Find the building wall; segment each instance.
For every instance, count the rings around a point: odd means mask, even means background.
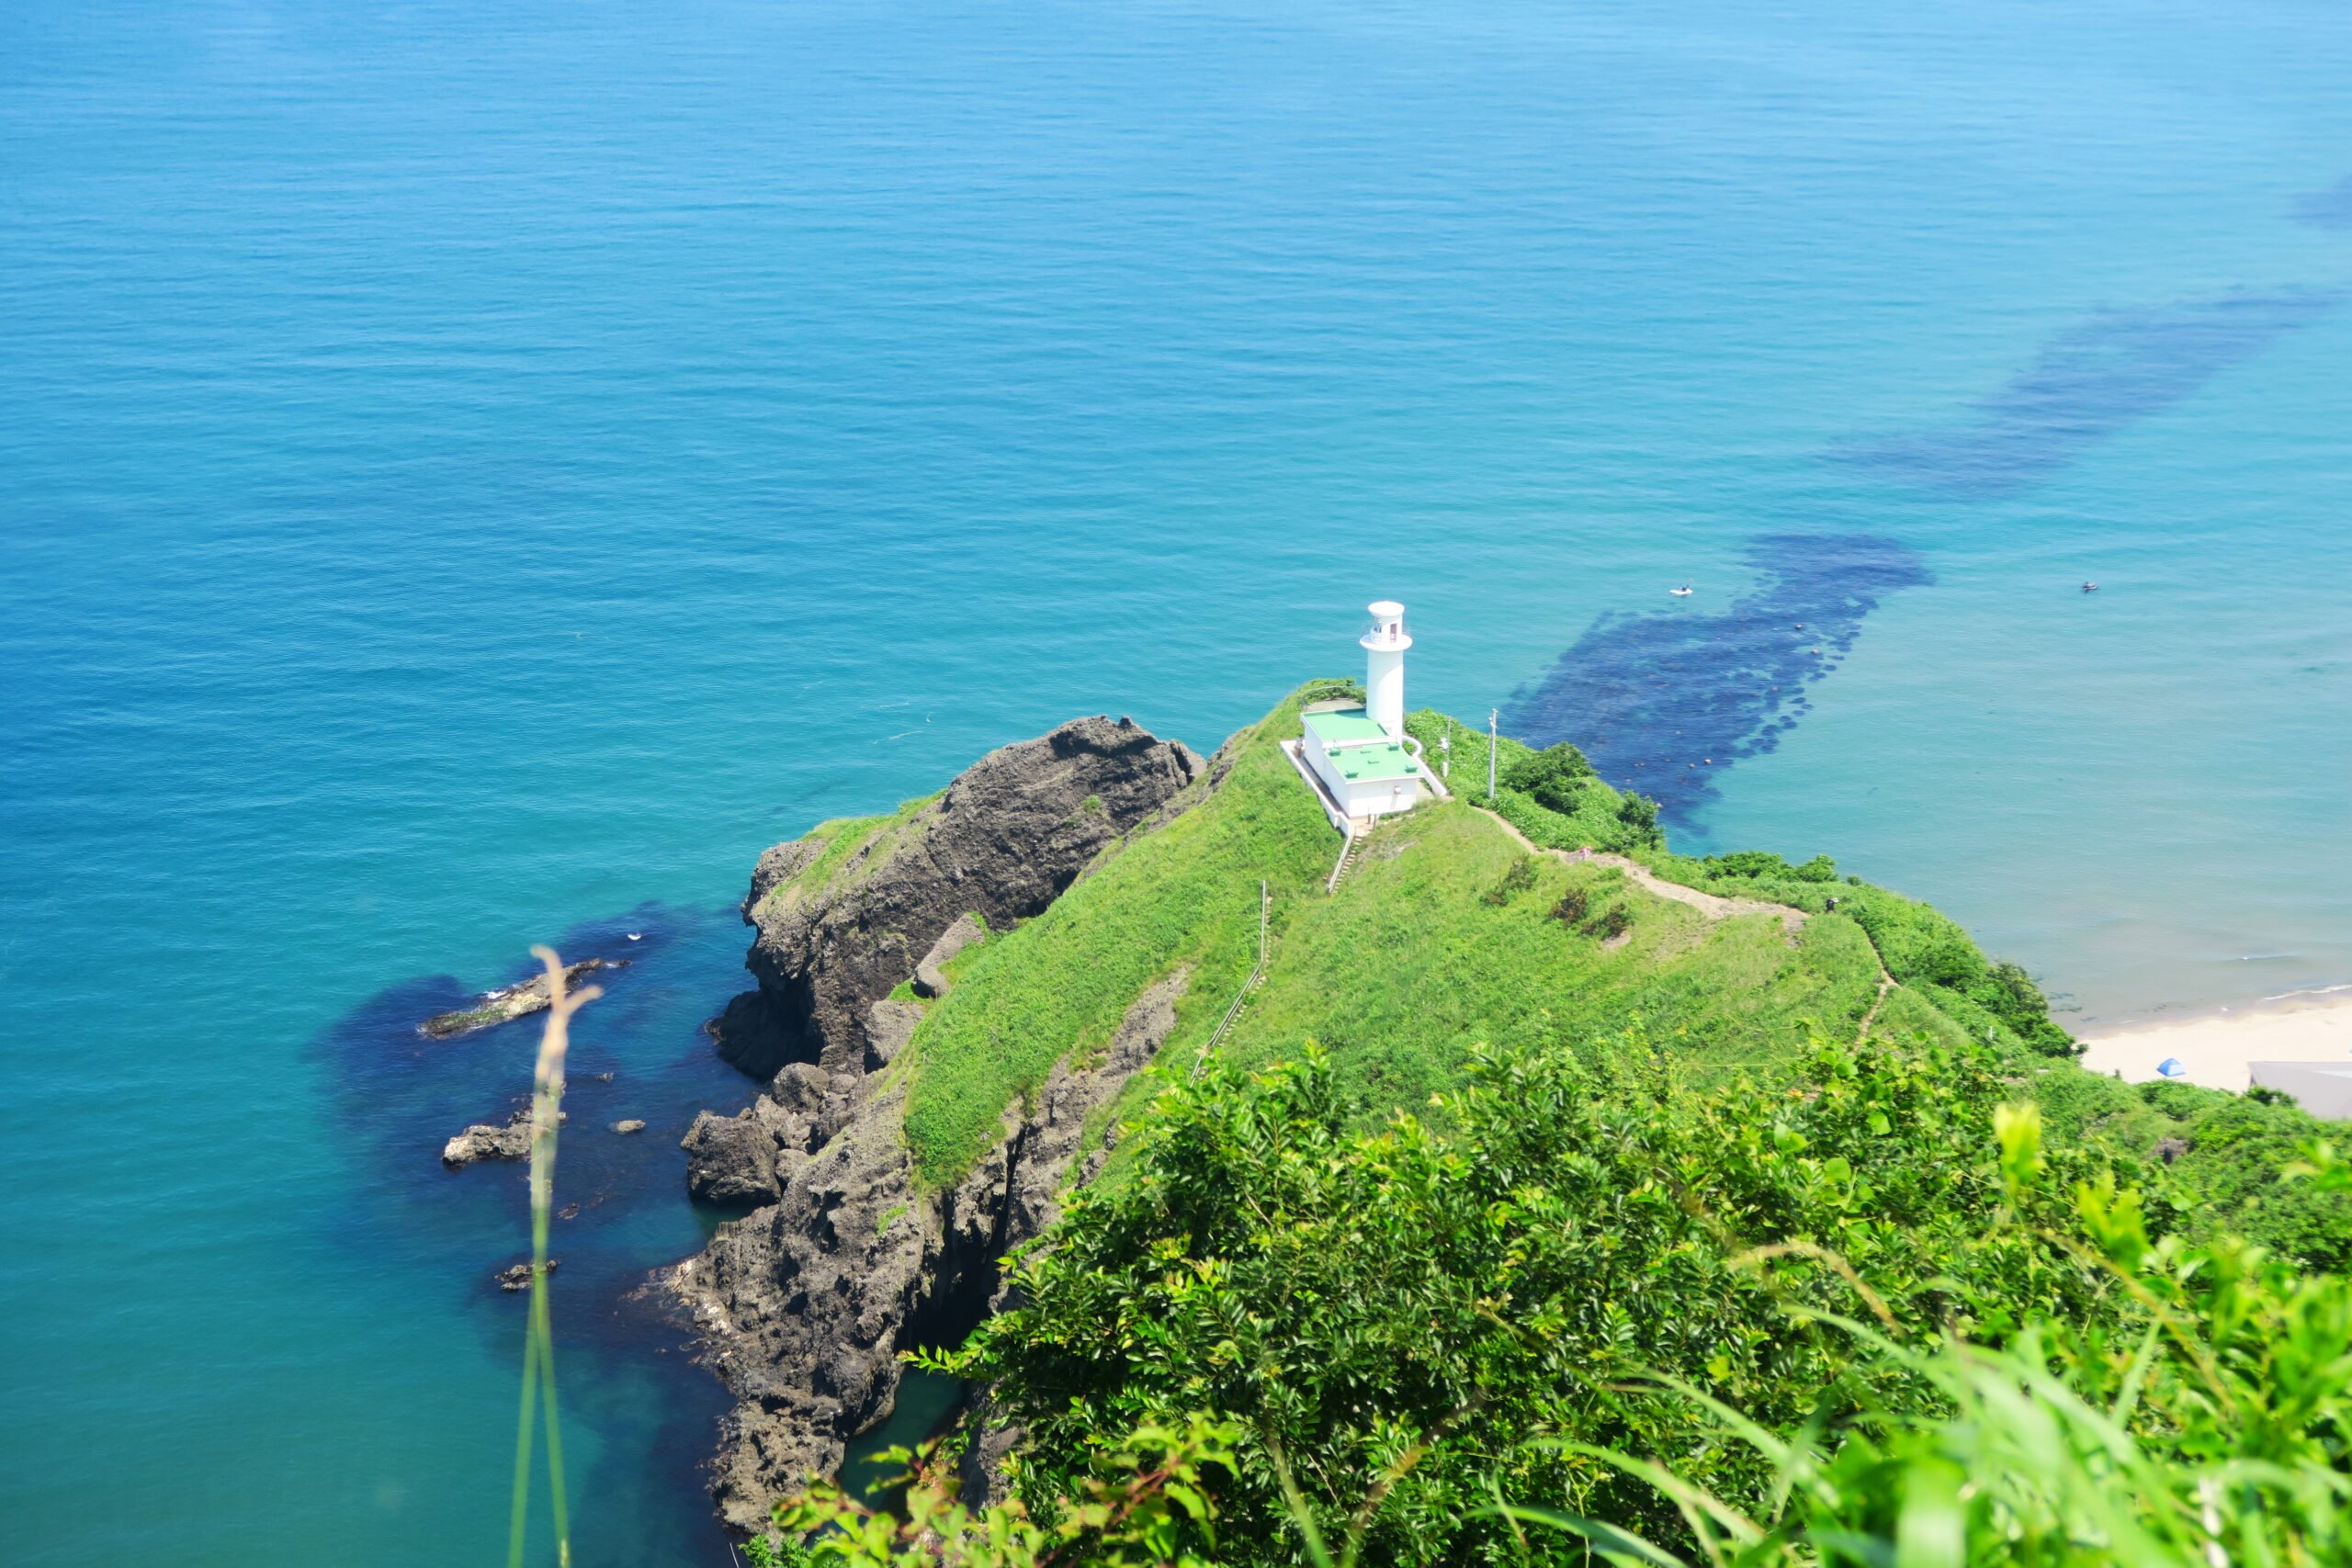
[[[1339,796],[1351,817],[1363,817],[1408,809],[1419,802],[1421,786],[1410,781],[1351,781],[1347,792]]]
[[[1411,808],[1424,795],[1421,784],[1405,780],[1403,789],[1394,789],[1398,781],[1364,781],[1346,779],[1329,753],[1309,737],[1303,744],[1305,758],[1348,815],[1359,818]]]

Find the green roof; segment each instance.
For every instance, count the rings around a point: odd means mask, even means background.
[[[1420,769],[1402,746],[1392,741],[1374,746],[1354,747],[1330,754],[1344,777],[1351,781],[1376,781],[1420,777]]]
[[[1306,714],[1303,718],[1307,730],[1327,746],[1385,742],[1388,738],[1383,728],[1369,719],[1363,708],[1345,708]]]

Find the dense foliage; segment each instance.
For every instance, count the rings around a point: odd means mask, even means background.
[[[1018,1501],[977,1511],[958,1502],[935,1463],[916,1468],[902,1515],[868,1509],[834,1484],[823,1484],[777,1511],[778,1535],[745,1543],[752,1568],[1215,1568],[1216,1538],[1204,1483],[1229,1465],[1233,1430],[1197,1418],[1175,1429],[1146,1426],[1114,1442],[1099,1445],[1089,1474],[1039,1519]],[[914,1455],[893,1450],[912,1465]]]
[[[2153,1235],[2148,1215],[2176,1211],[2080,1156],[2046,1146],[2034,1107],[1992,1103],[1970,1063],[1824,1047],[1806,1089],[1719,1158],[1624,1118],[1578,1114],[1558,1091],[1605,1086],[1556,1056],[1483,1061],[1455,1136],[1344,1137],[1314,1063],[1162,1106],[1146,1186],[1086,1209],[1067,1240],[1082,1257],[1033,1260],[1022,1277],[1034,1300],[960,1359],[1038,1427],[1020,1503],[967,1511],[936,1465],[916,1483],[906,1518],[874,1516],[829,1487],[779,1513],[788,1533],[752,1561],[880,1568],[943,1561],[977,1568],[1151,1562],[1591,1562],[1743,1568],[2206,1567],[2212,1563],[2335,1564],[2352,1556],[2352,1281],[2303,1270],[2239,1239]],[[1238,1256],[1160,1237],[1142,1268],[1104,1267],[1103,1241],[1138,1224],[1145,1190],[1183,1200],[1204,1233],[1247,1241]],[[1761,1229],[1772,1207],[1808,1209],[1841,1247],[1734,1248],[1733,1217]],[[1616,1085],[1690,1134],[1724,1128],[1637,1060]],[[1602,1233],[1559,1207],[1599,1167],[1637,1180]],[[2352,1191],[2352,1168],[2316,1143],[2282,1177],[2322,1199]],[[1124,1414],[1184,1401],[1225,1413],[1105,1438]],[[1205,1211],[1203,1179],[1231,1175],[1234,1221]],[[1449,1268],[1379,1254],[1373,1238],[1430,1245]],[[1882,1149],[1863,1179],[1833,1147]],[[1923,1250],[1907,1263],[1879,1242],[1908,1236]],[[1916,1226],[1923,1206],[1974,1217]],[[1623,1292],[1624,1311],[1593,1310],[1599,1289]],[[1964,1166],[1935,1189],[1937,1154]]]
[[[1914,1349],[1867,1334],[1883,1365],[1903,1368],[1934,1392],[1930,1415],[1883,1402],[1836,1431],[1772,1429],[1718,1408],[1720,1429],[1771,1462],[1775,1480],[1765,1508],[1743,1509],[1657,1461],[1619,1450],[1610,1461],[1675,1500],[1699,1558],[1716,1568],[1865,1568],[1918,1563],[1951,1568],[2207,1568],[2219,1563],[2329,1565],[2352,1561],[2352,1283],[2337,1273],[2305,1273],[2234,1237],[2192,1247],[2175,1236],[2151,1242],[2137,1191],[2106,1182],[2076,1185],[2073,1204],[2093,1257],[2126,1298],[2128,1322],[2039,1320],[2001,1350],[1958,1342]],[[1554,1509],[1513,1507],[1517,1522],[1585,1538],[1613,1561],[1674,1565],[1676,1557],[1607,1523]],[[2320,1196],[2342,1196],[2352,1173],[2321,1144],[2282,1174]],[[2035,1184],[2030,1122],[2008,1128],[2023,1158],[2006,1161],[2024,1185]]]
[[[1598,776],[1581,750],[1567,742],[1561,742],[1515,760],[1500,779],[1505,786],[1526,794],[1544,807],[1565,815],[1577,811],[1578,793]]]
[[[1141,987],[1181,967],[1193,976],[1166,1056],[1186,1067],[1254,961],[1259,882],[1274,889],[1272,964],[1203,1082],[1156,1070],[1130,1085],[1140,1129],[1013,1276],[1012,1307],[939,1364],[991,1388],[995,1413],[1026,1427],[1014,1505],[967,1511],[935,1462],[892,1519],[823,1487],[790,1509],[767,1561],[879,1564],[1284,1563],[1708,1562],[1719,1568],[2346,1562],[2352,1287],[2324,1270],[2352,1262],[2352,1181],[2293,1105],[2083,1074],[2037,986],[1933,909],[1811,861],[1752,852],[1689,859],[1666,849],[1651,802],[1610,788],[1574,748],[1496,743],[1498,791],[1485,795],[1486,733],[1424,711],[1408,721],[1458,796],[1382,828],[1337,897],[1322,896],[1331,838],[1275,744],[1334,683],[1307,689],[1232,743],[1224,784],[1199,807],[1117,848],[1046,915],[983,947],[918,1034],[909,1134],[931,1179],[955,1176],[1056,1059],[1101,1041]],[[1792,930],[1769,912],[1710,919],[1599,863],[1524,852],[1487,809],[1541,847],[1616,850],[1673,882],[1808,912]]]
[[[2327,1129],[2288,1098],[2263,1094],[2239,1095],[2183,1083],[2129,1084],[2054,1064],[2033,1078],[2030,1089],[2052,1126],[2053,1138],[2094,1143],[2134,1172],[2164,1167],[2162,1202],[2173,1211],[2169,1223],[2200,1241],[2235,1235],[2262,1246],[2276,1257],[2312,1269],[2343,1271],[2352,1268],[2352,1191],[2326,1183],[2280,1181],[2278,1173]]]
[[[1753,1083],[1690,1090],[1633,1034],[1595,1065],[1562,1046],[1478,1053],[1441,1132],[1408,1115],[1363,1134],[1316,1055],[1244,1083],[1225,1072],[1159,1103],[1134,1179],[1074,1200],[1052,1247],[1017,1272],[1019,1305],[984,1326],[953,1370],[993,1384],[999,1407],[1028,1427],[1023,1490],[1035,1501],[1064,1494],[1086,1470],[1102,1434],[1204,1412],[1247,1426],[1218,1497],[1234,1561],[1306,1562],[1281,1467],[1327,1540],[1348,1536],[1375,1483],[1383,1495],[1364,1528],[1368,1560],[1416,1563],[1523,1560],[1527,1550],[1489,1506],[1498,1497],[1543,1498],[1623,1524],[1672,1529],[1675,1517],[1650,1486],[1566,1442],[1679,1455],[1693,1481],[1737,1500],[1764,1496],[1771,1467],[1749,1447],[1723,1440],[1702,1402],[1625,1392],[1661,1371],[1781,1427],[1920,1404],[1928,1389],[1857,1354],[1846,1336],[1790,1310],[1883,1311],[1906,1343],[1948,1331],[1998,1343],[2042,1314],[2089,1322],[2113,1312],[2098,1273],[2039,1228],[2066,1218],[2004,1178],[1992,1134],[2004,1087],[1986,1054],[1815,1043],[1800,1083],[1766,1100]],[[1551,1555],[1580,1560],[1581,1543],[1557,1540]],[[2087,1159],[2061,1152],[2058,1163],[2086,1178]]]

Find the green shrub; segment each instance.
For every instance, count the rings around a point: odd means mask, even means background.
[[[1322,702],[1340,701],[1365,702],[1367,694],[1360,682],[1346,678],[1319,678],[1309,682],[1299,692],[1295,699],[1302,706]]]
[[[1738,851],[1706,856],[1700,863],[1709,875],[1721,877],[1762,878],[1782,879],[1794,877],[1794,869],[1779,854],[1762,851]]]
[[[1689,1088],[1634,1033],[1586,1066],[1566,1046],[1476,1051],[1464,1091],[1442,1097],[1443,1129],[1408,1115],[1364,1133],[1318,1053],[1245,1082],[1217,1064],[1198,1086],[1171,1086],[1147,1119],[1129,1179],[1075,1197],[1047,1250],[1018,1263],[1012,1307],[942,1368],[992,1384],[998,1408],[1028,1428],[1021,1486],[1034,1505],[1070,1493],[1103,1435],[1197,1411],[1243,1428],[1232,1473],[1215,1486],[1224,1555],[1237,1563],[1306,1562],[1281,1471],[1324,1540],[1364,1526],[1364,1562],[1424,1564],[1521,1559],[1495,1498],[1539,1498],[1634,1527],[1678,1529],[1673,1506],[1591,1453],[1532,1438],[1682,1456],[1692,1479],[1749,1506],[1770,1495],[1772,1465],[1718,1438],[1702,1398],[1629,1400],[1627,1382],[1662,1371],[1778,1429],[1935,1403],[1917,1378],[1872,1365],[1845,1336],[1789,1310],[1885,1314],[1901,1343],[1925,1346],[1948,1331],[1999,1343],[2041,1315],[2103,1323],[2116,1311],[2092,1268],[2069,1250],[2064,1206],[2041,1196],[2094,1173],[2077,1151],[2034,1155],[2040,1187],[2021,1187],[1992,1136],[2005,1085],[1990,1053],[1813,1044],[1800,1082],[1779,1094],[1741,1080],[1704,1093]],[[1581,1543],[1531,1537],[1529,1561],[1584,1562]]]
[[[1582,886],[1572,885],[1565,890],[1552,910],[1553,917],[1564,924],[1573,927],[1584,919],[1589,910],[1589,901],[1588,894]]]
[[[1577,811],[1579,793],[1597,774],[1583,752],[1572,744],[1561,742],[1514,761],[1502,773],[1501,784],[1529,795],[1544,807],[1566,815]]]
[[[2007,1348],[1905,1346],[1858,1327],[1849,1330],[1882,1370],[1878,1386],[1927,1389],[1923,1404],[1878,1400],[1835,1432],[1755,1425],[1718,1406],[1717,1437],[1768,1460],[1775,1477],[1766,1507],[1749,1509],[1688,1474],[1621,1449],[1608,1461],[1674,1501],[1711,1568],[1834,1568],[1936,1563],[1940,1568],[2209,1568],[2212,1563],[2318,1564],[2352,1562],[2352,1283],[2337,1273],[2303,1274],[2233,1237],[2199,1247],[2148,1235],[2140,1192],[2104,1182],[2074,1188],[2080,1255],[2096,1262],[2132,1308],[2126,1333],[2055,1317],[2033,1323]],[[1616,1562],[1674,1562],[1609,1521],[1508,1504],[1498,1511],[1527,1527],[1583,1536]],[[2352,1176],[2326,1145],[2312,1145],[2290,1173],[2321,1197],[2352,1190]],[[2017,1169],[2022,1186],[2045,1184],[2029,1162]],[[1670,1382],[1660,1392],[1679,1408],[1688,1390]]]
[[[1517,895],[1532,888],[1537,883],[1532,857],[1521,855],[1512,861],[1499,880],[1482,896],[1483,901],[1491,906],[1505,906]]]
[[[1605,941],[1611,941],[1626,933],[1632,928],[1633,917],[1628,908],[1622,902],[1611,902],[1582,927],[1586,934]]]
[[[1085,1473],[1035,1517],[1018,1500],[976,1511],[955,1500],[953,1480],[941,1472],[935,1455],[926,1463],[901,1448],[885,1455],[913,1466],[902,1516],[872,1511],[829,1483],[775,1510],[780,1537],[746,1542],[745,1554],[752,1568],[1215,1568],[1213,1513],[1208,1493],[1211,1478],[1230,1466],[1236,1432],[1196,1418],[1169,1429],[1148,1426],[1099,1442]]]

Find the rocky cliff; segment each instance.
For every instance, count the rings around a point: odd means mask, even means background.
[[[754,1077],[767,1078],[790,1061],[813,1061],[831,1073],[870,1071],[880,1065],[870,1028],[870,1007],[916,975],[933,945],[967,912],[1000,931],[1044,909],[1103,847],[1150,818],[1204,771],[1203,759],[1180,742],[1161,741],[1128,719],[1075,719],[1041,737],[991,751],[920,809],[857,829],[860,840],[843,854],[835,840],[814,836],[772,848],[757,863],[743,913],[758,932],[746,962],[759,988],[736,998],[712,1027],[723,1055]]]
[[[989,1308],[1001,1256],[1049,1224],[1066,1176],[1103,1152],[1080,1148],[1088,1113],[1109,1101],[1168,1037],[1186,976],[1165,977],[1135,999],[1107,1049],[1057,1068],[1029,1105],[1008,1106],[996,1148],[948,1192],[920,1191],[900,1127],[907,1074],[888,1070],[912,1037],[926,1003],[891,998],[903,981],[920,997],[937,998],[952,985],[946,966],[964,947],[1043,911],[1108,844],[1195,799],[1207,767],[1197,754],[1122,721],[1090,717],[989,754],[930,804],[856,831],[854,847],[814,838],[768,851],[755,871],[744,914],[758,932],[748,962],[761,990],[735,1002],[714,1030],[738,1066],[774,1072],[765,1091],[738,1116],[701,1115],[685,1138],[693,1191],[709,1201],[753,1206],[669,1278],[701,1327],[706,1357],[736,1395],[714,1467],[713,1493],[730,1523],[754,1529],[775,1499],[839,1464],[847,1440],[888,1414],[897,1388],[900,1348],[957,1340]]]

